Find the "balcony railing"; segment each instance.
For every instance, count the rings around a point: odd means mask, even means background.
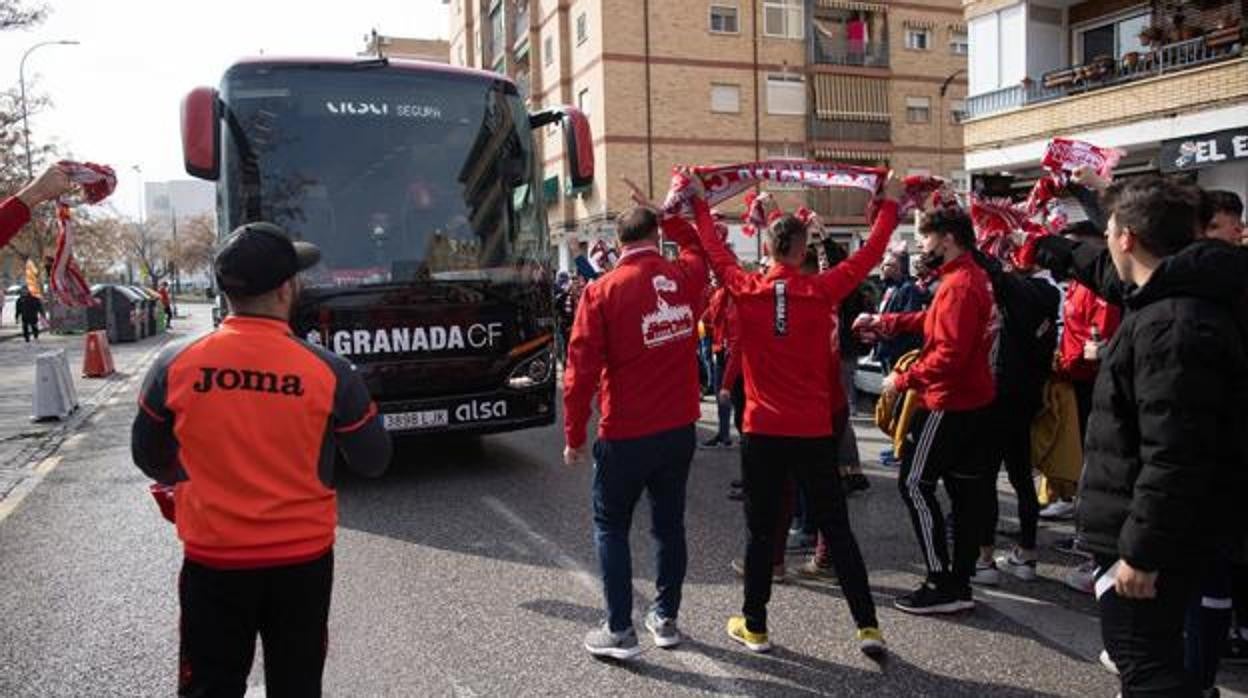
[[[966,101],[966,118],[974,118],[1028,105],[1046,102],[1103,88],[1188,69],[1207,64],[1237,57],[1242,54],[1242,44],[1238,39],[1230,43],[1212,43],[1207,36],[1166,45],[1152,51],[1128,54],[1117,60],[1106,58],[1095,60],[1090,63],[1047,73],[1038,84],[1022,84],[968,97]]]
[[[891,140],[891,130],[889,122],[843,121],[827,120],[813,117],[809,119],[810,140],[817,141],[887,142]]]
[[[889,63],[889,55],[887,42],[877,41],[858,47],[851,47],[847,41],[837,41],[821,39],[815,39],[812,43],[812,60],[813,64],[879,67],[887,67]]]

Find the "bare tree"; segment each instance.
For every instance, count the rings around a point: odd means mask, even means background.
[[[170,275],[169,254],[170,242],[167,235],[160,234],[150,221],[142,224],[130,222],[123,234],[126,255],[137,267],[144,283],[154,286]]]
[[[213,217],[209,214],[202,214],[182,221],[179,226],[177,246],[171,249],[174,265],[177,270],[190,274],[209,268],[213,259],[216,243],[216,227]]]
[[[42,5],[29,6],[21,0],[0,0],[0,31],[17,30],[27,29],[41,22],[46,18],[47,12],[46,6]]]

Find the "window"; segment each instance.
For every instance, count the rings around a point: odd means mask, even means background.
[[[583,88],[578,94],[578,99],[577,103],[578,107],[587,117],[591,114],[592,102],[589,88]]]
[[[1099,25],[1076,28],[1076,45],[1077,51],[1076,62],[1087,63],[1101,57],[1120,59],[1127,53],[1145,51],[1139,36],[1140,32],[1151,25],[1153,16],[1149,13],[1121,16],[1106,22],[1102,21]]]
[[[911,168],[907,170],[907,177],[927,177],[931,176],[931,171],[927,168]]]
[[[553,40],[551,36],[544,37],[542,53],[543,51],[543,62],[544,66],[549,66],[553,64],[554,51],[553,50]]]
[[[966,107],[965,100],[960,99],[950,100],[950,123],[956,124],[960,123],[960,120],[965,117],[966,111]]]
[[[931,101],[929,97],[906,97],[906,117],[908,123],[930,123],[930,103]]]
[[[950,174],[950,179],[955,192],[965,193],[970,191],[971,182],[969,172],[962,170],[953,170]]]
[[[489,56],[490,60],[494,60],[502,56],[504,51],[503,44],[505,36],[503,11],[500,4],[489,16],[490,32]]]
[[[949,45],[951,54],[956,55],[968,55],[969,51],[969,43],[967,33],[958,31],[952,31],[950,35]]]
[[[582,12],[577,16],[576,23],[576,30],[577,44],[579,45],[584,43],[588,38],[588,26],[586,13]]]
[[[723,33],[736,34],[739,30],[738,25],[738,7],[734,5],[720,4],[712,4],[710,7],[710,31],[714,33]]]
[[[804,39],[804,0],[764,0],[764,36],[796,39]]]
[[[740,89],[739,85],[721,84],[711,84],[711,111],[718,113],[740,113]]]
[[[798,75],[780,74],[782,75],[768,75],[767,80],[767,113],[777,115],[806,115],[806,92],[804,79]]]
[[[929,51],[930,39],[930,32],[925,29],[907,29],[905,33],[905,45],[907,49]]]

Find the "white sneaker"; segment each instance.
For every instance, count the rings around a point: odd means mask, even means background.
[[[1088,561],[1073,569],[1065,576],[1063,581],[1068,587],[1087,594],[1094,594],[1094,583],[1097,567],[1094,561]]]
[[[969,581],[973,584],[984,586],[997,586],[1000,582],[1000,574],[995,563],[990,561],[986,562],[977,559],[975,572]]]
[[[995,561],[998,569],[1022,581],[1032,581],[1037,578],[1036,559],[1025,560],[1020,556],[1017,547],[1005,555],[998,556]]]
[[[1059,500],[1051,503],[1040,511],[1039,515],[1041,519],[1052,520],[1056,520],[1069,519],[1073,517],[1076,508],[1073,501],[1065,500]]]
[[[1118,676],[1119,672],[1117,666],[1110,657],[1107,650],[1103,649],[1099,655],[1099,661],[1102,667],[1111,673]]]

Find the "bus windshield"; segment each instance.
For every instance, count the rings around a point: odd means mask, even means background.
[[[368,61],[355,66],[238,65],[227,72],[221,92],[225,116],[222,132],[223,196],[227,230],[248,221],[267,220],[322,248],[322,262],[304,275],[307,285],[367,285],[436,279],[510,280],[546,263],[544,210],[526,109],[511,84],[449,73],[404,69]]]

